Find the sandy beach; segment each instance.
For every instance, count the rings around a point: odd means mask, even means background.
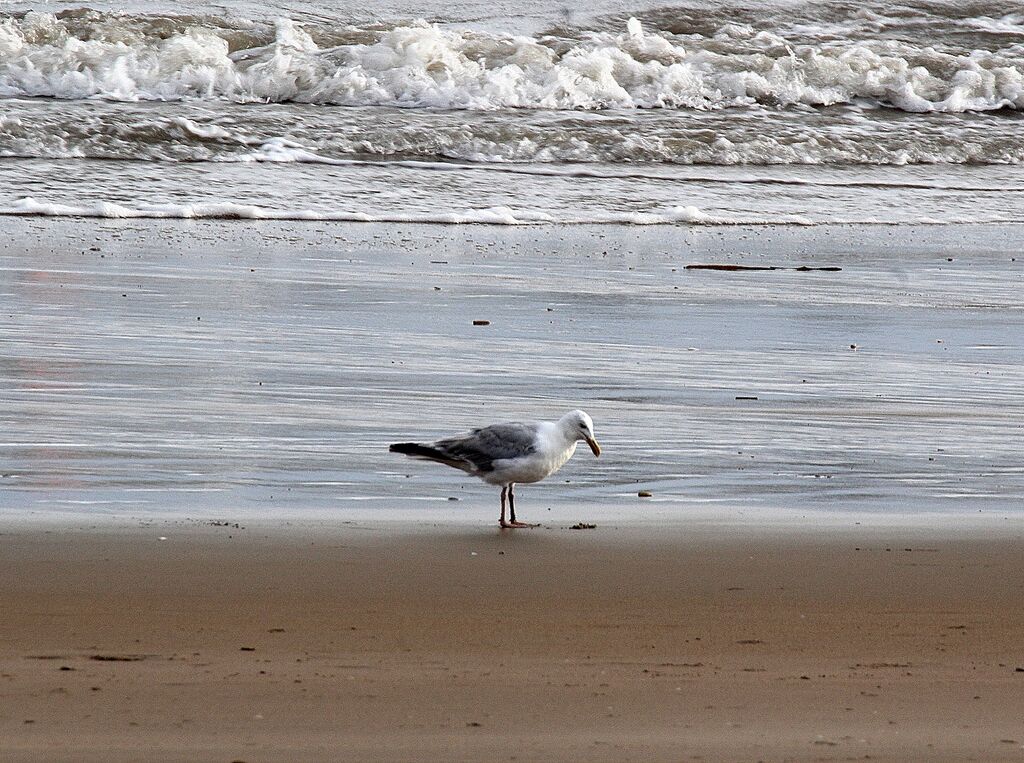
[[[569,530],[550,527],[518,534],[457,524],[413,530],[402,524],[221,527],[198,523],[158,522],[144,526],[52,529],[22,524],[0,534],[0,737],[5,761],[218,760],[595,760],[884,760],[888,761],[1019,760],[1024,751],[1024,658],[1021,654],[1021,532],[930,533],[916,528],[781,532],[770,528],[624,529]]]
[[[592,760],[1017,760],[1024,754],[1020,532],[1021,309],[1015,228],[535,228],[200,222],[10,220],[11,247],[2,254],[4,312],[0,580],[0,759],[13,761]],[[519,490],[519,514],[543,528],[504,534],[496,529],[498,491],[454,472],[389,455],[386,443],[524,415],[554,415],[576,405],[594,415],[603,455],[578,454],[555,478]],[[700,271],[693,263],[842,268],[837,271]]]
[[[384,0],[352,5],[331,0],[1,0],[0,5],[0,763],[404,761],[902,761],[906,763],[1024,760],[1024,461],[1024,188],[1024,13],[1010,0],[836,3],[591,0],[587,2]],[[499,498],[515,482],[515,517],[536,529],[498,530]]]

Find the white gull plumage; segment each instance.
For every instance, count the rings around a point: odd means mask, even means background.
[[[590,416],[581,410],[573,410],[556,421],[502,423],[476,429],[466,434],[443,439],[430,444],[412,443],[394,443],[389,450],[416,458],[439,462],[467,472],[490,484],[502,485],[500,527],[535,527],[516,520],[513,489],[515,484],[537,482],[553,474],[571,458],[579,441],[587,442],[595,456],[599,456],[602,450],[594,436],[593,422]],[[508,503],[510,521],[506,521],[506,498]]]

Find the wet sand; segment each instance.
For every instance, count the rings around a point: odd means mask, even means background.
[[[413,530],[404,523],[228,527],[159,521],[148,526],[50,529],[28,524],[8,526],[0,537],[0,743],[5,761],[216,760],[596,760],[1019,760],[1024,751],[1024,661],[1020,532],[936,533],[912,528],[779,531],[770,527],[501,531],[456,524]]]
[[[556,480],[520,495],[525,518],[588,509],[577,521],[615,512],[641,488],[655,493],[643,513],[671,523],[698,506],[735,511],[876,512],[1014,512],[1024,503],[1019,437],[1024,413],[1024,258],[1019,257],[1019,226],[740,228],[643,226],[509,227],[198,221],[7,219],[8,246],[0,253],[0,458],[5,510],[174,513],[212,517],[323,512],[368,517],[404,509],[412,519],[449,510],[448,497],[491,503],[493,494],[473,480],[389,455],[388,442],[433,438],[491,421],[553,417],[578,406],[593,415],[605,453],[599,461],[577,456]],[[687,271],[692,263],[838,267],[841,271]]]

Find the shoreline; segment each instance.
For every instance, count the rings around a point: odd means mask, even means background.
[[[846,512],[814,512],[778,509],[762,510],[713,508],[703,511],[674,508],[664,515],[631,513],[636,507],[616,509],[605,507],[599,510],[547,512],[532,517],[539,526],[517,531],[525,534],[546,535],[567,533],[602,536],[607,542],[629,543],[661,535],[668,543],[695,537],[736,539],[761,537],[773,541],[785,536],[810,540],[820,537],[870,536],[896,533],[914,537],[947,540],[1024,540],[1024,520],[1006,511],[889,514]],[[275,514],[233,511],[91,513],[87,511],[8,511],[0,515],[0,535],[45,532],[133,534],[140,531],[181,529],[188,533],[204,527],[230,527],[238,525],[271,538],[285,539],[307,535],[340,536],[355,530],[374,534],[416,537],[452,534],[502,534],[488,502],[459,509],[436,508],[370,509],[361,512],[335,509],[307,509]],[[573,525],[595,525],[578,531]]]
[[[399,226],[541,229],[634,228],[705,228],[711,230],[721,228],[742,230],[876,228],[910,229],[994,227],[1020,227],[1024,222],[1018,218],[952,219],[923,218],[908,220],[855,219],[821,220],[783,214],[768,219],[720,217],[694,206],[674,207],[654,212],[621,212],[593,218],[557,219],[532,210],[502,206],[474,208],[432,216],[426,213],[416,217],[399,214],[390,216],[365,213],[338,213],[278,210],[242,202],[214,202],[185,204],[169,209],[164,205],[134,208],[103,201],[93,208],[37,201],[26,196],[7,208],[0,208],[0,219],[104,221],[207,222],[218,224],[240,224],[277,223],[292,225],[319,224],[368,226],[391,225]]]

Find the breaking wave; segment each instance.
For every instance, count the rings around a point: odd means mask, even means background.
[[[959,49],[885,38],[802,41],[745,24],[726,24],[708,35],[646,27],[633,18],[619,32],[578,30],[571,34],[528,36],[448,28],[419,21],[386,28],[309,26],[282,18],[272,26],[204,17],[148,17],[76,11],[57,15],[37,12],[0,18],[0,96],[128,101],[227,100],[238,102],[292,102],[327,105],[486,110],[511,109],[713,109],[757,105],[776,107],[869,103],[911,112],[962,112],[1024,109],[1024,30],[1016,17],[972,20],[975,25],[997,27],[1007,41],[995,50]]]
[[[158,105],[79,101],[41,109],[32,100],[9,100],[0,119],[0,157],[35,159],[97,159],[186,162],[262,162],[431,161],[501,165],[584,163],[709,165],[821,165],[1024,164],[1021,112],[1010,112],[1010,117],[971,114],[925,121],[907,114],[896,121],[877,111],[845,107],[828,115],[737,110],[690,113],[682,120],[673,112],[630,112],[634,119],[626,120],[621,112],[598,119],[599,112],[504,112],[500,117],[489,112],[446,112],[365,108],[345,110],[344,121],[327,109],[290,105],[252,109],[222,102],[215,113],[200,105]]]

